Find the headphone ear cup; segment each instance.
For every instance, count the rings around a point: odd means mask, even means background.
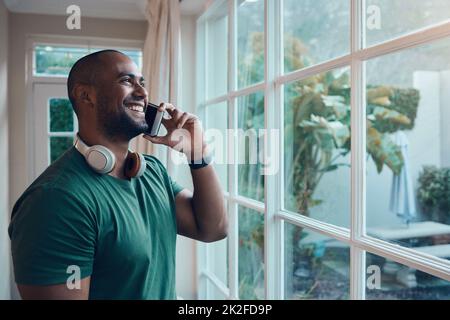
[[[95,145],[90,148],[89,149],[85,156],[86,160],[93,170],[100,174],[106,174],[110,172],[114,169],[115,163],[116,161],[115,156],[110,150],[103,146],[99,145]]]
[[[139,153],[133,152],[129,152],[128,156],[127,157],[125,168],[125,172],[124,173],[127,178],[133,178],[142,176],[145,171],[146,167],[146,162],[144,157]]]
[[[137,153],[139,157],[140,160],[140,164],[139,169],[136,175],[136,177],[140,177],[141,176],[145,173],[146,167],[146,161],[143,155],[139,153]]]

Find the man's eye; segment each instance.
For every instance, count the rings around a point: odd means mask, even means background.
[[[125,82],[130,83],[132,82],[130,78],[126,78],[121,80],[123,81],[121,82]]]

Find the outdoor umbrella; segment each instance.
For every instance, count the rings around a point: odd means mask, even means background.
[[[394,213],[398,216],[408,225],[416,216],[416,210],[414,193],[412,183],[412,179],[409,171],[408,152],[408,139],[406,135],[403,131],[397,131],[393,137],[394,143],[400,147],[404,163],[399,175],[393,175],[391,190],[390,205],[390,211]]]

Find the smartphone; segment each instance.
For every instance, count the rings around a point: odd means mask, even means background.
[[[159,106],[156,105],[151,103],[148,103],[146,110],[145,117],[147,123],[149,127],[149,128],[146,134],[150,136],[154,137],[158,135],[161,124],[163,118],[164,112],[162,112],[158,111]]]

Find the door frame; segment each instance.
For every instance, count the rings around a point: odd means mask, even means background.
[[[34,179],[47,168],[51,159],[51,143],[49,146],[49,139],[51,138],[52,134],[49,129],[50,121],[51,120],[49,112],[49,100],[46,98],[64,99],[68,99],[67,90],[65,84],[59,83],[33,83],[33,110],[35,111],[35,115],[33,119],[33,146],[40,146],[39,149],[34,147],[34,160],[33,165],[34,175]],[[78,123],[75,113],[73,123],[74,127],[74,131],[77,131]],[[67,136],[72,136],[73,132],[67,132]],[[55,136],[62,136],[62,132]]]

